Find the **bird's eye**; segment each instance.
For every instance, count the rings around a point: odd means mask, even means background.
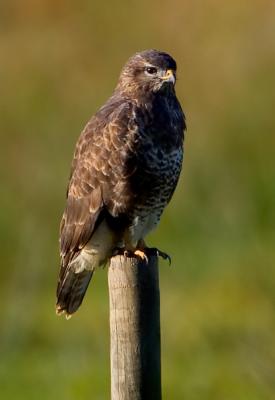
[[[153,67],[145,67],[146,74],[147,73],[151,75],[153,75],[157,73],[157,68]]]

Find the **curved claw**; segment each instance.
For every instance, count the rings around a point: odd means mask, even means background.
[[[147,250],[153,255],[158,256],[156,257],[161,257],[165,260],[168,260],[169,264],[170,267],[171,265],[171,257],[166,253],[162,251],[157,248],[148,248],[145,250]]]
[[[145,252],[142,250],[137,249],[137,250],[134,251],[134,255],[137,257],[143,259],[141,260],[146,262],[147,265],[148,263],[148,258]]]
[[[144,251],[139,249],[137,249],[133,251],[125,250],[123,251],[123,255],[126,257],[135,257],[142,260],[146,262],[147,265],[148,261],[148,257]]]
[[[133,257],[133,256],[141,259],[147,263],[148,263],[148,255],[151,255],[163,258],[164,260],[168,260],[169,264],[170,267],[171,263],[171,257],[166,253],[162,251],[157,248],[149,248],[147,247],[143,249],[144,250],[138,249],[132,251],[121,248],[116,248],[113,252],[112,256],[119,255],[123,255],[126,257]]]

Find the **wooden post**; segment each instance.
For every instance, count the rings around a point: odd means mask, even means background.
[[[158,258],[154,256],[149,256],[148,264],[135,258],[130,258],[122,256],[116,256],[111,259],[108,276],[109,290],[110,314],[111,360],[111,400],[161,400],[161,373],[160,350],[160,302],[158,268]]]

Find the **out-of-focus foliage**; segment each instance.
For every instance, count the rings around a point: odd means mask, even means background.
[[[0,2],[0,67],[1,197],[0,220],[1,255],[0,285],[1,313],[0,338],[0,396],[4,399],[108,399],[109,392],[108,299],[106,269],[96,274],[83,305],[75,317],[68,321],[56,317],[54,312],[55,290],[58,267],[58,226],[64,203],[66,185],[75,141],[87,120],[113,91],[121,66],[132,53],[147,48],[164,49],[178,60],[177,92],[186,113],[188,126],[184,172],[177,191],[156,233],[152,234],[148,241],[173,255],[173,268],[160,261],[161,294],[163,399],[266,400],[275,398],[275,159],[275,45],[275,3],[267,0],[221,2],[217,0],[197,1],[122,1],[118,2],[49,0]]]

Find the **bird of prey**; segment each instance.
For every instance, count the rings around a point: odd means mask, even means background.
[[[60,244],[61,264],[57,292],[56,311],[58,315],[64,313],[68,319],[80,306],[95,269],[104,264],[119,251],[126,256],[134,256],[146,259],[147,249],[143,238],[158,224],[163,211],[170,200],[177,184],[182,165],[184,132],[186,128],[184,114],[175,93],[176,71],[176,62],[169,54],[155,50],[148,50],[134,54],[123,68],[113,94],[109,99],[89,121],[80,136],[75,149],[67,192],[66,204],[60,227]],[[165,253],[157,253],[165,257]]]

